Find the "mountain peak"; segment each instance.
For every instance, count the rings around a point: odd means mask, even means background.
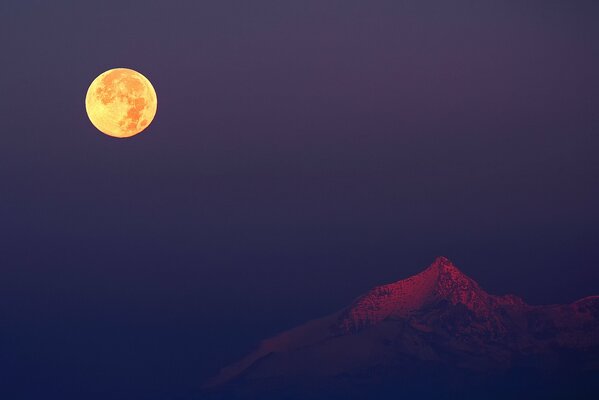
[[[440,256],[436,258],[429,268],[435,266],[443,266],[456,268],[453,264],[448,258],[443,256]]]
[[[484,311],[488,304],[490,296],[479,287],[477,283],[465,275],[447,258],[440,256],[430,266],[421,272],[411,277],[389,284],[376,287],[355,301],[340,317],[339,328],[346,332],[358,330],[368,326],[375,325],[390,317],[406,317],[428,305],[440,300],[445,300],[453,304],[462,304],[474,311]]]
[[[470,279],[460,270],[447,258],[442,256],[438,256],[430,266],[422,272],[430,271],[434,271],[439,274],[443,274],[448,275],[448,277],[459,279],[460,277],[464,277]]]

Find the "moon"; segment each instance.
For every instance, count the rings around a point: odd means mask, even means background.
[[[127,138],[138,134],[148,127],[153,120],[157,110],[157,97],[154,88],[149,80],[143,75],[135,70],[124,68],[114,68],[101,74],[90,84],[85,101],[87,115],[94,126],[104,134],[118,138]]]

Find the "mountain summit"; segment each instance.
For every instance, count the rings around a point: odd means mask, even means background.
[[[473,280],[464,274],[445,257],[438,257],[428,268],[409,278],[374,288],[337,313],[310,322],[262,342],[256,350],[238,362],[223,369],[209,386],[231,386],[239,388],[290,385],[300,382],[304,385],[348,386],[355,392],[354,384],[357,379],[362,387],[403,384],[402,388],[411,387],[424,376],[426,381],[444,379],[454,385],[457,377],[489,377],[505,376],[516,370],[543,374],[563,370],[579,372],[579,377],[591,372],[595,378],[599,369],[599,296],[588,297],[568,305],[532,306],[514,295],[498,296],[488,294]],[[473,382],[475,378],[463,380]]]
[[[518,304],[523,305],[524,301],[514,296],[507,296],[501,297],[491,296],[481,289],[477,283],[465,275],[445,257],[438,257],[429,267],[420,273],[409,278],[390,284],[377,287],[361,297],[344,312],[339,323],[339,328],[346,332],[353,332],[379,323],[390,318],[408,318],[415,313],[440,301],[446,301],[454,306],[460,304],[478,316],[484,316],[489,317],[499,305]]]

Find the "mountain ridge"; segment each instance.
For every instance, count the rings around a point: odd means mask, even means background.
[[[348,332],[357,330],[377,323],[389,317],[406,317],[416,310],[439,299],[446,299],[453,304],[461,303],[477,313],[483,313],[488,314],[492,303],[499,304],[526,304],[523,300],[515,295],[493,296],[484,291],[477,283],[462,272],[446,257],[438,257],[430,266],[421,272],[408,278],[388,284],[375,287],[355,301],[348,309],[341,324],[340,328]]]

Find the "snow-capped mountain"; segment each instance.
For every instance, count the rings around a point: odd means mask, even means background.
[[[421,273],[393,283],[374,288],[337,313],[310,322],[262,342],[256,350],[238,362],[224,369],[210,384],[214,387],[232,385],[239,387],[283,386],[302,381],[318,386],[335,382],[333,386],[353,387],[357,379],[364,388],[378,383],[408,387],[433,370],[437,375],[430,380],[443,379],[450,383],[457,380],[447,376],[502,376],[519,369],[544,373],[566,369],[595,375],[599,368],[599,296],[588,297],[568,305],[532,306],[514,295],[498,296],[488,294],[476,282],[465,275],[446,258],[440,257]],[[414,374],[421,377],[410,382],[403,381]]]

